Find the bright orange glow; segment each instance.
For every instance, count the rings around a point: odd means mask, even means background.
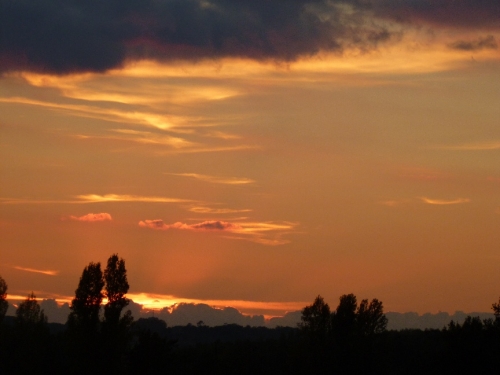
[[[466,198],[460,198],[452,200],[447,200],[431,199],[424,197],[420,199],[424,202],[428,204],[435,205],[450,205],[468,203],[470,202],[470,199]]]
[[[283,315],[287,312],[300,310],[309,303],[303,302],[266,302],[254,301],[232,300],[211,300],[193,299],[181,298],[170,295],[143,293],[128,293],[127,297],[140,304],[146,309],[150,309],[159,310],[166,307],[172,309],[178,303],[206,304],[215,308],[234,307],[242,313],[247,315],[249,310],[261,310],[264,316],[266,311],[282,311]]]
[[[90,194],[86,195],[80,195],[76,197],[82,202],[88,203],[105,202],[133,202],[156,203],[179,203],[192,202],[191,200],[179,199],[175,198],[157,197],[139,196],[129,195],[107,194],[105,195]]]

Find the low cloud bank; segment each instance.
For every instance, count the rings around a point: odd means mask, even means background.
[[[258,327],[262,326],[273,328],[280,326],[285,327],[296,327],[301,320],[301,311],[288,312],[284,316],[271,318],[266,320],[263,315],[244,315],[236,309],[231,307],[217,308],[204,304],[182,303],[156,311],[143,309],[141,305],[132,301],[127,308],[131,310],[134,319],[155,317],[165,321],[169,327],[180,326],[203,324],[207,326],[220,326],[226,324],[235,324],[244,326]],[[388,324],[387,328],[391,330],[412,329],[441,329],[449,324],[452,320],[460,324],[464,322],[467,316],[479,317],[483,319],[494,319],[493,313],[477,312],[466,313],[461,311],[456,311],[453,315],[446,312],[440,312],[435,314],[427,313],[420,315],[415,312],[400,313],[396,312],[387,312]],[[70,311],[68,303],[59,304],[53,299],[43,299],[40,304],[50,322],[65,324]],[[16,308],[13,304],[9,303],[7,316],[15,316]]]

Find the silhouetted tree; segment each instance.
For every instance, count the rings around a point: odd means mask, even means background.
[[[104,285],[104,281],[101,269],[100,263],[95,263],[91,262],[84,270],[80,279],[78,287],[75,292],[75,298],[72,300],[70,308],[71,311],[68,318],[68,328],[71,330],[76,329],[88,333],[98,331],[100,322],[99,318],[99,314],[103,296],[102,290]]]
[[[383,311],[383,303],[374,298],[369,304],[367,299],[363,299],[358,308],[356,313],[357,327],[358,332],[362,335],[369,335],[384,332],[386,329],[388,321]]]
[[[493,303],[492,305],[492,309],[494,313],[495,317],[495,319],[496,323],[500,324],[500,297],[498,303]]]
[[[50,335],[47,323],[47,318],[37,301],[33,291],[24,301],[19,304],[15,314],[12,340],[10,344],[12,360],[17,362],[15,373],[23,374],[28,373],[33,373],[39,369],[40,364],[49,362],[50,352],[51,347],[50,342]],[[3,373],[1,367],[0,373]]]
[[[129,326],[132,321],[130,310],[120,319],[121,314],[123,309],[129,304],[129,300],[125,296],[129,289],[124,260],[119,258],[117,254],[113,254],[108,260],[106,268],[104,272],[105,288],[105,296],[108,300],[107,304],[104,307],[104,319],[103,323],[111,330],[117,329],[120,323]]]
[[[355,330],[356,326],[357,314],[357,300],[355,294],[350,294],[346,295],[342,295],[339,299],[339,304],[336,309],[332,316],[332,327],[334,335],[340,338],[345,338],[353,334]]]
[[[105,288],[105,297],[109,300],[104,307],[104,318],[102,326],[102,330],[104,347],[104,354],[106,358],[105,366],[109,371],[120,372],[126,370],[125,356],[130,338],[129,330],[133,320],[130,309],[122,314],[123,309],[129,304],[129,300],[125,296],[129,288],[124,260],[119,258],[117,254],[113,254],[108,260],[106,268],[104,272]]]
[[[312,305],[307,306],[302,310],[301,323],[299,323],[299,327],[309,336],[314,339],[324,340],[327,336],[330,330],[330,310],[329,306],[319,294],[315,299]]]
[[[35,296],[33,292],[27,297],[27,299],[20,303],[16,311],[16,317],[15,321],[17,326],[21,328],[34,329],[37,325],[39,326],[47,323],[47,318],[44,313],[37,301]]]
[[[0,276],[0,324],[2,323],[3,319],[4,318],[8,308],[8,302],[6,301],[7,293],[8,286],[4,279]]]
[[[100,337],[100,316],[99,316],[103,295],[102,290],[104,285],[104,281],[100,263],[91,263],[84,269],[70,307],[70,313],[68,317],[67,330],[69,357],[73,362],[70,368],[73,373],[85,374],[94,373],[96,368],[102,368],[102,343]]]

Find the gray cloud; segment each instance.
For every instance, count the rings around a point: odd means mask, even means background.
[[[455,49],[466,51],[474,51],[486,49],[497,49],[498,45],[495,39],[491,34],[487,36],[476,40],[468,41],[458,41],[453,43],[449,45],[450,48]]]
[[[100,72],[121,66],[128,60],[151,58],[159,60],[214,58],[230,56],[264,60],[292,61],[301,56],[313,55],[322,50],[341,51],[345,46],[354,44],[366,47],[388,39],[390,35],[387,30],[370,22],[363,22],[358,11],[366,10],[358,1],[300,0],[275,1],[263,0],[126,0],[88,1],[72,0],[60,1],[0,0],[0,36],[0,72],[23,70],[60,74],[89,71]]]
[[[161,310],[158,315],[159,318],[166,321],[168,326],[183,326],[189,324],[196,324],[201,321],[208,326],[218,326],[226,324],[237,324],[243,326],[249,325],[252,326],[265,326],[265,318],[261,315],[246,316],[233,307],[226,307],[222,309],[217,309],[205,304],[179,303],[172,309],[166,308]]]
[[[437,26],[443,26],[457,28],[492,29],[500,29],[500,3],[496,0],[457,0],[455,1],[445,0],[354,0],[352,1],[367,9],[371,9],[377,17],[388,18],[401,23],[425,23]]]
[[[55,299],[44,299],[40,302],[40,306],[44,311],[44,312],[47,317],[49,322],[53,322],[58,323],[65,324],[67,320],[68,316],[70,312],[69,304],[65,303],[60,306]]]
[[[99,72],[121,67],[127,61],[148,58],[159,60],[241,57],[259,60],[293,61],[302,56],[311,56],[321,51],[340,52],[347,48],[371,49],[390,39],[396,24],[417,25],[426,24],[436,27],[468,28],[488,30],[500,30],[500,3],[496,0],[291,0],[284,1],[266,0],[86,0],[46,0],[42,1],[20,0],[0,0],[0,72],[25,70],[59,74],[90,71]],[[386,25],[389,20],[393,27]]]

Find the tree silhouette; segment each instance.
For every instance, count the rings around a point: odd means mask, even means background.
[[[75,292],[75,298],[71,301],[70,311],[67,324],[67,335],[70,353],[74,362],[72,366],[76,373],[80,373],[85,374],[95,372],[95,367],[102,367],[102,362],[100,332],[100,316],[99,316],[103,295],[102,290],[104,285],[104,281],[100,263],[95,263],[91,262],[83,271],[77,288]]]
[[[47,323],[47,318],[44,313],[44,312],[40,307],[33,292],[27,297],[27,299],[21,303],[20,303],[16,311],[16,326],[21,328],[32,329],[38,325],[43,325]]]
[[[0,276],[0,325],[2,322],[4,317],[5,317],[8,307],[8,302],[6,301],[7,293],[8,286],[4,279]]]
[[[330,310],[329,305],[325,303],[323,299],[319,294],[315,299],[312,305],[307,306],[302,310],[301,323],[299,323],[299,327],[311,337],[322,340],[327,337],[330,330]]]
[[[102,289],[104,284],[100,263],[95,263],[91,262],[84,270],[80,279],[78,287],[75,292],[75,298],[72,300],[70,308],[71,311],[68,318],[68,329],[71,331],[79,331],[86,336],[93,334],[99,331],[100,322],[99,315],[101,304],[103,297]]]
[[[133,320],[130,310],[122,314],[123,309],[129,304],[129,300],[125,296],[129,289],[124,260],[119,258],[117,254],[113,254],[108,260],[106,268],[104,272],[105,288],[105,297],[109,300],[104,307],[104,317],[102,327],[104,350],[106,359],[105,368],[110,371],[119,372],[125,371],[125,354],[128,348],[130,337],[129,331]]]
[[[363,299],[358,308],[356,313],[357,325],[358,332],[362,335],[370,335],[383,332],[386,330],[387,325],[388,321],[383,311],[383,303],[374,298],[369,304],[367,299]]]
[[[494,313],[495,317],[495,321],[498,323],[500,323],[500,297],[498,303],[493,303],[492,305],[492,309]]]
[[[14,373],[24,374],[33,373],[38,370],[41,363],[46,363],[50,353],[50,335],[47,323],[47,318],[37,301],[33,291],[24,301],[20,303],[16,311],[14,321],[10,345],[11,349],[10,357],[16,362],[16,368]],[[0,373],[3,373],[2,368],[0,365]],[[8,371],[4,373],[12,373]]]
[[[357,317],[357,300],[355,294],[350,294],[346,295],[342,295],[339,299],[339,304],[336,309],[332,316],[332,326],[333,332],[336,336],[341,338],[345,338],[351,335],[355,332]]]
[[[121,321],[122,324],[130,324],[131,320],[131,314],[129,310],[120,320],[121,312],[129,304],[129,300],[125,296],[129,289],[124,260],[119,258],[117,254],[113,254],[108,260],[106,268],[104,272],[105,288],[105,296],[108,300],[107,304],[104,307],[104,324],[111,330],[116,329]]]

